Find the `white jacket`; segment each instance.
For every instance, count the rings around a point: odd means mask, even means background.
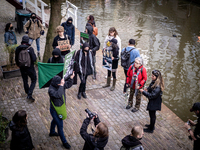
[[[103,48],[107,48],[107,45],[106,45],[108,41],[112,39],[113,38],[115,37],[113,36],[109,36],[107,35],[104,42]],[[119,42],[117,44],[119,48],[119,54],[121,54],[121,40],[119,36],[117,35],[115,39]]]

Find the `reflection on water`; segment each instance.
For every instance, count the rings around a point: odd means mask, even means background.
[[[200,101],[200,73],[200,43],[197,42],[200,29],[200,7],[182,0],[175,0],[171,1],[165,0],[93,0],[72,0],[70,1],[79,7],[78,18],[78,28],[80,31],[84,31],[86,21],[86,17],[90,14],[94,16],[99,32],[98,37],[102,44],[108,32],[109,28],[113,26],[116,28],[122,41],[122,47],[127,46],[129,38],[134,38],[137,43],[137,47],[141,49],[141,53],[145,52],[146,58],[148,57],[148,63],[145,67],[149,68],[148,73],[148,79],[147,86],[150,82],[151,70],[156,69],[161,70],[165,80],[166,88],[163,97],[163,102],[182,119],[185,121],[189,118],[195,119],[189,111],[190,108],[194,102]]]

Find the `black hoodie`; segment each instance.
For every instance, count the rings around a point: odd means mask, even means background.
[[[66,100],[65,89],[66,89],[70,88],[73,84],[73,80],[70,78],[69,77],[67,81],[66,79],[64,86],[57,85],[60,84],[61,80],[61,77],[57,75],[55,76],[54,76],[51,82],[51,84],[49,88],[48,93],[50,97],[50,101],[51,99],[52,101],[53,102],[55,106],[60,106],[64,103],[63,100],[63,95],[64,97],[65,102]],[[50,103],[50,108],[54,110],[55,110],[52,104],[51,105],[51,100]]]
[[[87,117],[84,121],[80,130],[80,133],[82,137],[85,141],[85,143],[83,149],[84,150],[94,150],[95,146],[98,148],[100,149],[98,150],[104,150],[104,148],[106,145],[108,141],[108,137],[100,138],[102,137],[95,137],[91,134],[88,134],[87,132],[87,128],[90,122],[90,119],[88,118]],[[96,126],[96,125],[100,123],[100,122],[99,118],[95,118],[94,120],[95,128]]]
[[[143,144],[139,141],[139,140],[134,137],[130,135],[127,136],[122,139],[122,142],[123,146],[127,148],[134,147],[136,146],[136,148],[138,144],[138,146],[141,145]],[[144,148],[142,146],[140,147]]]
[[[64,22],[60,25],[64,27],[64,33],[68,35],[70,37],[71,41],[70,40],[71,45],[74,45],[75,35],[75,28],[73,24],[72,25],[73,20],[72,17],[69,17],[66,22]],[[70,24],[69,21],[72,21]]]
[[[96,54],[96,51],[99,50],[100,46],[100,44],[97,38],[93,33],[93,27],[91,26],[86,26],[87,32],[88,30],[89,38],[89,49],[92,50],[92,51],[95,57]]]
[[[28,126],[23,127],[23,129],[21,130],[18,128],[17,127],[13,121],[12,120],[9,124],[9,127],[12,132],[12,137],[10,145],[10,149],[13,150],[32,150],[34,148],[31,137],[30,133],[27,127]]]
[[[52,53],[53,57],[49,58],[47,63],[64,63],[62,56],[61,57],[61,52],[59,48],[55,48]],[[55,58],[54,55],[59,55],[59,57]]]

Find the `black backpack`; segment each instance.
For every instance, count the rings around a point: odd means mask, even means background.
[[[129,68],[130,66],[133,62],[130,62],[130,52],[134,49],[136,48],[133,48],[129,51],[126,50],[126,47],[125,49],[122,53],[121,51],[121,66],[125,68]]]

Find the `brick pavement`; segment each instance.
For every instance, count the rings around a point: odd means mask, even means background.
[[[77,85],[73,85],[70,89],[66,90],[67,102],[66,101],[68,117],[64,122],[64,133],[73,150],[79,150],[83,148],[84,141],[79,134],[80,128],[86,115],[84,111],[87,108],[93,111],[97,111],[101,120],[107,124],[109,128],[109,141],[104,150],[119,150],[121,146],[121,139],[128,134],[130,134],[131,128],[135,125],[144,125],[149,122],[148,112],[146,110],[147,100],[143,97],[140,110],[135,113],[125,109],[126,103],[125,98],[122,94],[124,79],[123,71],[121,67],[118,68],[116,89],[110,92],[109,88],[102,88],[102,85],[105,84],[105,80],[106,70],[101,67],[101,54],[100,50],[97,54],[97,80],[92,80],[91,76],[88,79],[86,91],[88,98],[79,100],[76,98],[79,84]],[[8,79],[0,81],[0,112],[9,119],[11,120],[15,112],[21,109],[26,110],[28,115],[28,127],[30,131],[35,149],[42,150],[60,150],[64,149],[59,138],[57,137],[48,137],[51,120],[52,118],[49,111],[49,103],[48,88],[44,89],[39,89],[38,82],[33,94],[36,100],[33,104],[26,99],[26,95],[24,91],[21,77],[15,77],[17,78]],[[143,138],[141,141],[145,149],[150,150],[187,150],[192,149],[192,142],[188,140],[187,133],[184,128],[184,122],[179,118],[170,110],[164,105],[162,105],[162,112],[157,112],[156,131],[152,134],[145,133]],[[77,49],[79,45],[79,33],[76,29],[76,43],[73,49]],[[10,136],[6,144],[0,145],[0,149],[9,149],[9,144]],[[1,43],[0,47],[1,53],[1,64],[2,62],[2,42],[3,32],[0,32],[0,39]],[[41,40],[41,52],[44,51],[45,39],[44,35]],[[21,39],[21,35],[17,35],[19,42]],[[36,49],[35,45],[32,46]]]

